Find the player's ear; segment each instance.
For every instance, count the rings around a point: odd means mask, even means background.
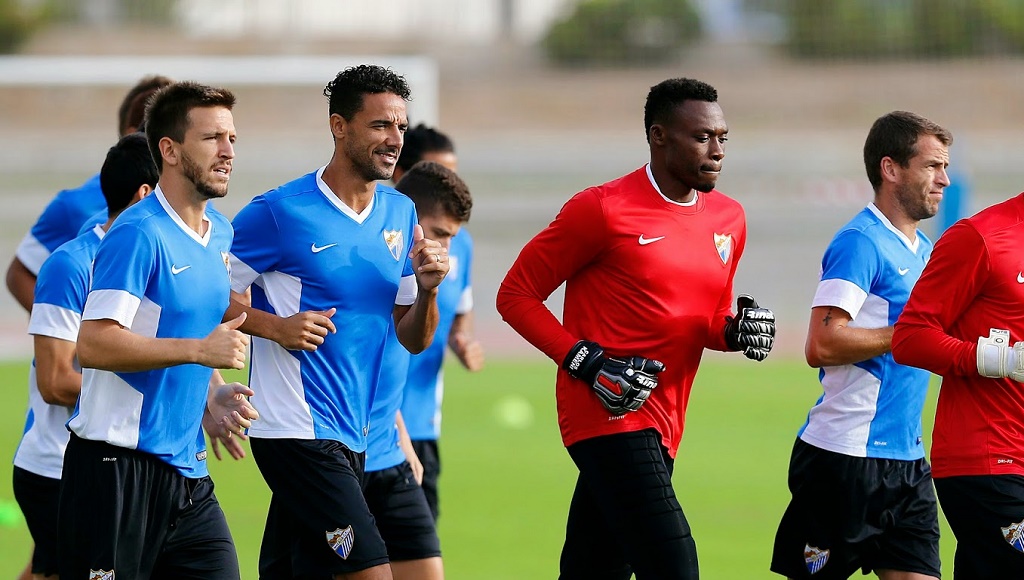
[[[665,142],[665,130],[663,126],[659,124],[653,124],[649,131],[649,142],[653,145],[663,145]]]
[[[881,175],[883,180],[893,182],[897,180],[897,162],[890,157],[887,156],[882,158],[880,165]]]
[[[163,162],[168,165],[177,165],[179,161],[177,144],[169,137],[164,136],[159,140],[158,146]]]
[[[151,186],[147,184],[142,184],[135,193],[132,199],[132,203],[140,201],[150,194],[154,190]]]
[[[329,123],[332,134],[336,140],[344,137],[346,121],[340,114],[335,113],[330,115]]]

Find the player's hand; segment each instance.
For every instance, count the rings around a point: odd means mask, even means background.
[[[439,242],[425,238],[421,224],[415,224],[413,234],[413,245],[409,255],[412,260],[415,276],[420,289],[431,290],[437,287],[448,273],[450,266],[450,262],[447,249],[442,246]]]
[[[451,344],[452,349],[463,366],[469,371],[474,372],[481,370],[484,365],[484,351],[481,343],[466,333],[462,332],[456,334],[452,337]]]
[[[727,346],[734,351],[742,351],[747,358],[757,361],[762,361],[766,359],[774,344],[775,328],[775,316],[771,310],[759,307],[756,301],[751,296],[743,294],[737,297],[737,317],[727,317],[724,333]]]
[[[622,415],[630,411],[638,410],[658,385],[657,375],[665,370],[664,364],[659,361],[638,356],[632,356],[622,359],[606,357],[602,348],[597,343],[581,340],[571,349],[563,362],[562,366],[572,376],[589,384],[604,407],[615,415]]]
[[[336,307],[325,311],[306,311],[297,313],[282,320],[276,331],[275,341],[287,350],[315,351],[324,342],[327,335],[337,331],[336,327],[331,319],[336,312]]]
[[[259,413],[248,400],[254,393],[248,386],[238,383],[231,383],[216,387],[211,391],[203,418],[203,426],[211,440],[211,447],[217,460],[221,459],[219,444],[223,443],[226,450],[236,460],[246,456],[239,440],[246,439],[245,430],[251,426],[251,421],[259,419]]]
[[[1001,378],[1008,377],[1019,382],[1024,382],[1024,342],[1017,342],[1010,346],[1010,336],[1008,330],[992,328],[988,337],[979,337],[977,351],[977,362],[979,375],[990,378]]]
[[[243,311],[237,318],[219,324],[208,336],[201,340],[198,364],[216,369],[244,369],[247,348],[249,344],[249,336],[237,330],[246,319],[246,315]]]

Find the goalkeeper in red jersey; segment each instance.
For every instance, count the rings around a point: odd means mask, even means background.
[[[696,546],[670,480],[681,436],[688,397],[704,349],[742,352],[749,358],[762,361],[773,347],[775,316],[748,296],[740,296],[733,314],[733,278],[747,239],[742,206],[714,189],[721,168],[728,129],[714,88],[702,82],[683,78],[665,80],[649,90],[644,118],[651,163],[614,181],[582,191],[568,201],[553,222],[526,245],[501,284],[496,301],[501,316],[521,335],[561,366],[555,386],[562,440],[580,473],[570,507],[560,567],[561,579],[640,579],[698,579]],[[566,284],[562,324],[543,303],[562,282]]]
[[[1024,262],[1021,249],[1024,244],[1024,192],[959,221],[945,231],[935,245],[933,253],[894,328],[891,351],[897,363],[923,368],[942,376],[933,429],[931,455],[934,484],[940,506],[957,541],[953,578],[985,579],[1024,578],[1024,341]]]

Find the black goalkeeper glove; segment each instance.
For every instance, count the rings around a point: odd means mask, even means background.
[[[615,415],[622,415],[630,411],[637,411],[647,399],[658,383],[657,374],[665,370],[664,364],[659,361],[638,356],[633,356],[622,359],[606,357],[601,346],[594,342],[581,340],[571,349],[563,362],[562,367],[572,376],[590,385],[600,401],[606,409]]]
[[[771,310],[759,307],[756,301],[750,295],[739,295],[737,299],[737,317],[727,317],[724,333],[727,347],[735,351],[742,351],[747,358],[758,361],[763,361],[767,357],[773,346],[775,333],[775,316]]]

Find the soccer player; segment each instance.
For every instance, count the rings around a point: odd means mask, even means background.
[[[441,424],[441,404],[443,392],[443,364],[447,345],[466,369],[474,372],[483,368],[485,356],[482,346],[473,336],[473,300],[471,282],[473,239],[461,224],[468,220],[471,201],[466,190],[465,209],[454,208],[454,213],[446,213],[434,197],[419,192],[424,187],[417,187],[416,191],[401,191],[416,201],[421,223],[430,237],[447,244],[452,267],[438,293],[439,322],[434,341],[426,351],[413,357],[410,363],[402,400],[402,417],[416,455],[409,459],[422,475],[422,486],[435,521],[439,515],[438,482],[441,466],[438,442]],[[452,140],[439,130],[420,124],[406,132],[405,140],[393,179],[400,180],[404,173],[421,160],[434,161],[452,171],[457,171],[457,158]],[[440,219],[448,223],[435,224]]]
[[[445,339],[463,291],[461,265],[454,253],[448,252],[452,267],[438,289],[437,299],[439,318],[434,341],[428,349],[417,355],[411,355],[397,340],[393,332],[389,332],[377,389],[372,403],[363,482],[363,492],[387,548],[394,578],[415,580],[444,577],[435,520],[423,488],[424,470],[410,441],[403,414],[399,410],[410,387],[410,366],[428,357],[433,363],[433,381],[437,379],[446,343]],[[439,163],[424,161],[412,166],[395,187],[415,202],[420,225],[430,237],[449,249],[464,222],[468,220],[472,202],[468,188],[454,172]],[[437,402],[423,402],[429,412],[436,411]],[[423,416],[423,409],[413,409],[414,416]]]
[[[934,424],[931,458],[935,488],[943,512],[957,540],[953,574],[955,578],[992,579],[1024,577],[1024,388],[1024,266],[1020,258],[1024,243],[1024,193],[956,222],[939,237],[930,259],[894,328],[892,352],[897,362],[925,369],[942,376]]]
[[[771,570],[790,578],[848,578],[860,568],[884,579],[937,579],[940,574],[938,517],[930,467],[924,457],[920,420],[931,374],[894,362],[890,352],[893,326],[931,254],[932,242],[918,229],[919,221],[936,215],[944,188],[950,183],[947,173],[952,136],[947,130],[912,112],[894,111],[875,120],[862,149],[866,171],[875,193],[873,201],[837,232],[824,254],[820,279],[812,304],[806,347],[807,364],[818,369],[823,391],[798,433],[789,468],[789,486],[793,497],[778,528]]]
[[[731,313],[734,275],[747,238],[743,207],[714,189],[723,161],[728,128],[714,88],[699,80],[676,78],[654,85],[647,96],[644,119],[651,162],[617,180],[576,193],[563,207],[554,221],[525,246],[499,288],[497,309],[507,323],[560,366],[556,382],[557,409],[563,441],[580,473],[569,511],[561,562],[561,579],[628,578],[698,578],[696,545],[671,483],[674,460],[682,434],[687,401],[703,350],[742,351],[749,359],[764,360],[774,343],[774,314],[741,295],[739,315]],[[546,308],[543,301],[565,281],[563,324]]]
[[[61,191],[47,206],[36,222],[20,243],[6,273],[6,282],[8,289],[22,307],[30,313],[33,303],[33,294],[39,269],[50,253],[62,244],[106,220],[106,206],[97,173],[79,187]],[[142,78],[123,98],[118,111],[118,130],[121,137],[135,132],[141,123],[147,99],[157,90],[171,83],[167,77],[156,75]],[[91,221],[89,229],[84,227]]]
[[[438,321],[437,289],[448,270],[448,254],[438,242],[424,238],[412,200],[377,181],[391,178],[407,126],[406,101],[411,94],[405,79],[388,69],[364,64],[341,71],[323,90],[329,101],[329,126],[335,143],[328,165],[253,199],[236,217],[232,261],[232,288],[237,294],[251,288],[252,309],[235,300],[229,313],[248,311],[245,330],[254,335],[251,374],[255,405],[263,410],[260,423],[249,431],[251,451],[272,494],[260,556],[260,576],[267,578],[326,577],[361,579],[392,578],[388,554],[361,489],[370,407],[378,382],[386,336],[392,324],[401,344],[411,352],[420,352],[430,344]]]
[[[161,173],[154,193],[122,213],[101,242],[94,261],[92,285],[83,311],[77,349],[83,372],[81,395],[67,427],[72,431],[66,450],[61,485],[58,532],[59,571],[62,578],[105,577],[147,578],[151,576],[239,579],[238,561],[224,515],[216,499],[206,465],[206,448],[201,426],[210,403],[220,401],[216,368],[243,368],[248,339],[237,329],[245,316],[221,323],[229,301],[228,253],[233,235],[228,220],[207,206],[208,200],[226,196],[234,154],[233,95],[227,90],[182,81],[161,89],[149,104],[146,115],[148,145]],[[229,384],[228,406],[211,414],[239,434],[256,415],[244,397],[253,391]]]

